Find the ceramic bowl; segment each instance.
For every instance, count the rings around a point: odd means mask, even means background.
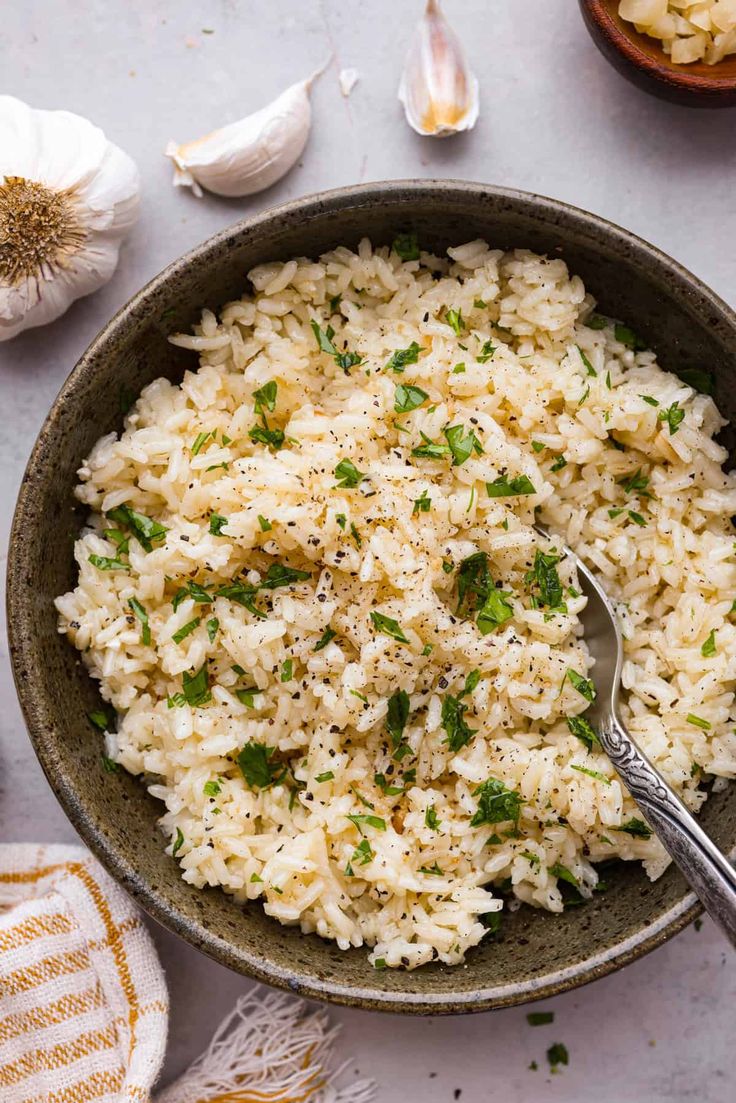
[[[676,65],[663,50],[659,40],[639,33],[631,22],[622,19],[618,13],[619,0],[578,0],[588,31],[601,52],[622,75],[641,88],[669,101],[692,107],[719,107],[736,106],[736,55],[731,55],[715,65],[708,65],[703,62]]]
[[[16,685],[33,744],[50,783],[76,829],[106,868],[155,919],[213,958],[239,972],[310,997],[367,1008],[414,1013],[454,1013],[506,1006],[554,994],[608,973],[645,953],[684,927],[699,909],[675,868],[652,884],[637,863],[607,870],[608,892],[559,916],[525,907],[506,917],[501,937],[472,950],[464,967],[425,966],[412,972],[372,969],[365,948],[342,952],[335,945],[276,923],[256,904],[241,908],[219,890],[200,891],[184,884],[177,863],[167,856],[157,822],[162,807],[129,774],[103,772],[100,735],[85,718],[99,703],[97,692],[72,646],[57,631],[53,597],[74,586],[73,542],[84,519],[72,496],[76,471],[99,435],[122,429],[122,407],[157,375],[179,380],[194,358],[166,342],[169,334],[190,327],[204,305],[215,308],[244,291],[248,269],[264,261],[319,253],[340,243],[354,246],[366,234],[375,242],[390,242],[399,231],[413,229],[424,246],[436,250],[481,236],[497,247],[525,247],[564,259],[598,299],[601,311],[632,324],[670,369],[706,367],[717,376],[717,398],[726,414],[736,415],[736,315],[693,276],[655,248],[603,220],[550,199],[472,183],[412,181],[347,188],[288,203],[223,231],[162,271],[111,320],[72,371],[53,406],[33,450],[20,492],[11,537],[8,578],[8,620]],[[726,852],[736,843],[736,787],[709,799],[701,820]]]

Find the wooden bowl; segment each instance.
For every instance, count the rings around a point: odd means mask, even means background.
[[[639,862],[617,863],[605,872],[608,891],[560,915],[525,907],[508,914],[497,941],[487,939],[470,952],[466,966],[426,965],[411,972],[372,968],[365,948],[348,951],[268,917],[258,902],[242,907],[218,889],[198,890],[184,881],[156,823],[164,809],[130,773],[103,771],[101,738],[86,716],[101,705],[97,687],[67,640],[58,633],[53,598],[76,585],[73,545],[88,512],[72,496],[79,466],[99,436],[122,428],[121,396],[134,395],[161,374],[178,383],[192,364],[191,355],[167,342],[168,334],[189,328],[206,305],[214,309],[242,294],[249,269],[265,261],[318,255],[341,244],[353,247],[367,234],[376,243],[390,242],[400,231],[414,230],[425,247],[436,251],[482,236],[496,248],[525,248],[563,258],[584,281],[606,315],[627,320],[668,367],[683,370],[707,367],[715,377],[715,397],[725,417],[736,421],[736,314],[693,276],[651,245],[598,217],[550,199],[480,184],[446,181],[399,181],[350,187],[294,201],[226,229],[162,271],[111,320],[71,372],[42,427],[19,492],[8,558],[8,631],[16,685],[32,741],[51,786],[80,835],[113,876],[157,920],[224,965],[242,973],[306,996],[370,1009],[409,1013],[459,1013],[512,1005],[556,994],[617,969],[681,930],[701,909],[675,867],[651,883]],[[736,784],[709,797],[700,820],[725,853],[736,853]],[[736,464],[736,434],[722,438]]]
[[[673,63],[661,47],[659,40],[640,34],[632,23],[623,20],[618,14],[619,0],[579,0],[579,5],[588,31],[601,52],[622,75],[639,87],[661,98],[683,105],[694,107],[719,107],[736,106],[736,54],[712,66],[701,62],[684,65]]]

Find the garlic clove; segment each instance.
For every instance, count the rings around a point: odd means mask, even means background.
[[[479,91],[478,82],[468,65],[462,45],[442,14],[438,0],[428,0],[424,16],[418,24],[408,52],[398,94],[410,126],[421,135],[443,137],[474,127],[479,111]]]
[[[204,189],[226,197],[240,197],[256,193],[274,184],[291,169],[303,151],[307,141],[311,125],[311,108],[309,95],[313,81],[324,70],[320,69],[305,80],[293,84],[268,105],[251,115],[214,131],[199,139],[179,145],[171,141],[164,152],[175,164],[173,185],[191,187],[195,195],[201,196]]]
[[[0,95],[0,341],[7,340],[28,328],[44,324],[60,316],[75,299],[87,295],[109,280],[116,268],[121,241],[138,217],[140,202],[140,182],[137,168],[131,158],[107,139],[102,131],[87,120],[70,112],[35,110],[13,97]]]

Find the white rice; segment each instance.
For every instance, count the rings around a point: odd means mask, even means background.
[[[102,437],[80,471],[79,499],[91,508],[90,525],[76,544],[79,586],[56,601],[61,623],[119,717],[106,736],[106,754],[141,779],[166,808],[161,823],[188,883],[220,886],[239,901],[260,900],[269,914],[347,946],[369,945],[374,964],[413,967],[433,959],[456,964],[487,932],[480,919],[518,901],[560,912],[572,881],[588,897],[599,881],[595,863],[614,858],[642,861],[653,879],[668,863],[604,754],[572,733],[566,723],[589,705],[565,672],[589,673],[579,616],[584,605],[571,565],[561,561],[562,612],[533,606],[541,591],[527,576],[544,541],[530,528],[536,515],[597,569],[618,606],[626,641],[624,714],[633,736],[692,809],[702,804],[704,774],[730,779],[736,772],[734,708],[736,558],[730,516],[736,512],[736,476],[722,472],[726,453],[712,438],[724,423],[712,400],[658,367],[653,352],[632,350],[629,330],[590,318],[593,302],[562,262],[521,251],[503,254],[478,241],[409,262],[364,240],[355,253],[341,247],[319,259],[260,266],[249,274],[254,291],[173,341],[201,355],[178,387],[161,378],[147,387],[128,416],[123,434]],[[481,551],[514,616],[483,635],[470,608],[458,616],[458,566]],[[256,585],[276,562],[309,573],[306,579],[255,594],[263,619],[228,596],[171,601],[191,580],[213,592],[237,579]],[[145,549],[130,532],[128,552],[103,530],[126,525],[102,516],[124,503],[167,529]],[[459,425],[474,431],[480,447],[463,462],[411,455],[427,441],[447,446],[444,428]],[[272,380],[278,384],[274,412],[261,403],[268,427],[286,435],[280,449],[250,439],[248,430],[261,422],[252,393]],[[312,320],[335,329],[334,345],[361,358],[346,371],[314,339]],[[205,665],[211,699],[198,708],[182,700],[183,680]],[[465,705],[466,746],[450,749],[449,697]],[[410,713],[403,735],[387,731],[389,700],[408,693]],[[511,497],[489,497],[487,484],[524,475],[535,491]],[[420,387],[429,396],[418,410],[395,413],[397,385]],[[478,788],[491,778],[506,788],[480,825]],[[365,476],[356,488],[337,487],[336,467],[347,459]],[[386,366],[393,353],[417,342],[420,352],[400,373]],[[237,764],[242,748],[265,764],[267,785]],[[406,644],[375,627],[372,611],[397,621]],[[89,555],[120,559],[129,569],[98,569]],[[134,598],[148,616],[149,645],[129,599]],[[198,625],[177,644],[171,635],[198,617]]]

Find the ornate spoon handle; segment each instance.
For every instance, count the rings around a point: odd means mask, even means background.
[[[736,948],[736,870],[703,830],[679,798],[636,745],[620,720],[610,714],[599,728],[601,743],[630,792],[660,840],[679,868],[709,914]]]

